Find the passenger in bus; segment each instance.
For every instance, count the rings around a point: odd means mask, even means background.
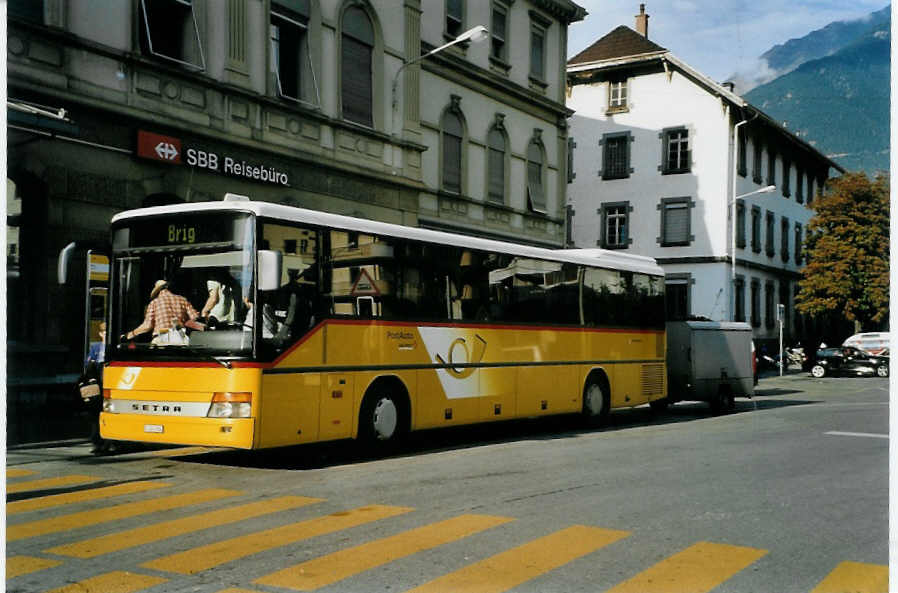
[[[312,280],[315,274],[312,266],[302,271],[292,269],[288,270],[289,282],[278,290],[275,296],[274,316],[278,323],[276,341],[283,342],[303,335],[313,322],[313,306],[312,302],[314,290]]]
[[[225,279],[222,274],[216,273],[213,278],[207,281],[208,296],[201,312],[200,316],[209,322],[226,323],[231,323],[235,321],[236,317],[236,305],[234,297],[234,290],[229,278]]]
[[[155,284],[150,295],[151,300],[147,308],[143,323],[126,334],[126,339],[131,339],[146,332],[153,331],[153,344],[176,343],[169,338],[164,336],[173,330],[179,330],[195,320],[200,316],[187,299],[170,291],[168,281],[159,279]],[[203,327],[197,325],[197,330]]]

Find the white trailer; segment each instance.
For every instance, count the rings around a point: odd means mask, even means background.
[[[748,323],[736,322],[685,321],[666,322],[667,339],[668,403],[686,400],[707,401],[715,412],[732,410],[735,397],[752,397],[754,385],[753,375],[752,328]]]

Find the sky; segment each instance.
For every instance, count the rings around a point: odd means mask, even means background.
[[[646,11],[649,15],[648,38],[713,79],[723,82],[736,72],[751,72],[759,68],[758,57],[772,47],[794,38],[799,38],[834,21],[862,18],[888,5],[889,0],[645,0]],[[618,26],[625,25],[635,29],[635,16],[639,11],[640,0],[573,0],[589,13],[583,21],[571,25],[568,32],[568,57],[573,56]]]

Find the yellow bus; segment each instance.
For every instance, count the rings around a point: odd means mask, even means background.
[[[104,370],[101,433],[104,439],[256,449],[351,438],[377,446],[395,441],[411,430],[576,412],[595,425],[603,422],[611,408],[637,406],[666,397],[663,272],[653,259],[601,250],[554,250],[377,222],[263,202],[229,194],[223,201],[152,207],[121,213],[113,217],[106,366]],[[198,319],[133,336],[160,281],[188,300],[199,315],[212,299],[217,305]]]

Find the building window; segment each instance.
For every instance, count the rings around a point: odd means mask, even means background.
[[[628,202],[615,202],[611,203],[603,203],[601,209],[602,228],[600,245],[604,248],[611,249],[617,249],[626,248],[632,241],[629,236],[629,214],[631,210]]]
[[[626,111],[628,104],[628,82],[626,78],[621,80],[613,80],[608,83],[608,112]]]
[[[775,322],[776,308],[774,283],[771,281],[765,282],[765,325],[768,329],[775,327]]]
[[[488,199],[495,202],[501,203],[505,203],[506,138],[502,128],[500,120],[490,131],[487,138],[488,150]]]
[[[758,138],[753,138],[753,163],[752,178],[754,182],[760,184],[762,179],[762,173],[761,169],[762,165],[762,144]]]
[[[603,147],[603,165],[601,175],[603,179],[617,179],[629,177],[631,171],[630,166],[630,149],[631,137],[628,131],[621,133],[605,134],[600,142]]]
[[[761,308],[760,291],[760,281],[754,277],[751,281],[751,325],[754,327],[760,327],[761,323],[761,313],[760,306]]]
[[[670,321],[684,320],[688,319],[691,314],[691,301],[690,296],[692,281],[691,274],[674,273],[676,274],[668,274],[665,279],[665,298],[667,313],[666,319]]]
[[[178,63],[192,69],[205,70],[205,62],[199,37],[199,32],[193,8],[192,0],[140,0],[140,45],[142,53]]]
[[[737,129],[738,140],[737,173],[744,178],[747,174],[747,144],[744,130],[740,135]]]
[[[7,178],[6,198],[7,228],[7,249],[6,272],[7,278],[19,277],[20,273],[21,255],[21,246],[20,233],[22,218],[22,197],[17,193],[15,183],[11,180]]]
[[[373,128],[373,50],[375,42],[373,25],[367,13],[360,6],[350,6],[344,13],[342,25],[341,50],[341,80],[342,118]]]
[[[804,187],[804,178],[803,171],[796,165],[796,177],[795,194],[795,198],[797,203],[804,203],[803,185]]]
[[[736,244],[737,248],[744,249],[746,245],[745,222],[746,224],[745,208],[745,204],[743,200],[737,200],[736,207]]]
[[[695,204],[687,197],[682,198],[663,198],[660,205],[661,213],[661,233],[660,242],[662,246],[688,246],[694,238],[691,234],[691,209]]]
[[[541,130],[535,130],[537,136],[529,142],[527,153],[527,180],[528,206],[531,211],[543,214],[547,214],[547,206],[543,179],[544,153],[540,138],[541,134]]]
[[[767,181],[767,185],[776,185],[776,155],[772,147],[768,147],[768,158]]]
[[[795,223],[794,233],[795,251],[795,263],[799,266],[802,262],[802,244],[803,240],[802,231],[802,225],[799,223]]]
[[[774,241],[775,239],[774,235],[775,231],[775,216],[773,212],[767,210],[766,215],[766,240],[765,242],[766,254],[769,258],[775,256],[775,245]]]
[[[309,7],[308,0],[298,0],[291,2],[284,0],[272,0],[270,29],[272,70],[275,78],[278,96],[299,101],[307,101],[311,93],[306,90],[312,83],[308,28],[309,18]]]
[[[784,158],[782,168],[783,166],[782,181],[782,195],[787,198],[791,195],[790,180],[791,182],[791,164],[788,160]]]
[[[572,183],[576,177],[576,173],[574,170],[574,163],[573,152],[577,145],[573,138],[569,137],[567,140],[567,183]]]
[[[746,318],[745,317],[745,282],[743,277],[737,276],[735,283],[735,311],[734,320],[737,321],[744,322]]]
[[[811,204],[814,198],[814,190],[815,192],[814,183],[814,179],[810,172],[806,175],[807,183],[807,191],[806,202],[809,206]]]
[[[457,96],[453,96],[453,106],[446,110],[441,121],[442,151],[442,189],[457,194],[461,194],[462,172],[462,150],[464,134],[464,127],[460,114],[457,110]]]
[[[42,25],[44,21],[44,2],[41,0],[9,0],[7,7],[7,11],[8,17],[27,21],[35,24]]]
[[[549,25],[549,21],[545,20],[536,12],[530,10],[530,81],[538,87],[545,88],[545,64],[546,60],[545,51],[546,32]]]
[[[492,8],[490,33],[491,37],[491,44],[490,55],[491,59],[500,61],[503,65],[508,60],[507,39],[507,27],[508,17],[507,8],[503,5],[494,3]]]
[[[464,31],[464,0],[446,0],[446,36],[452,39],[454,39]]]
[[[756,253],[760,253],[762,249],[761,242],[761,224],[760,220],[761,216],[761,211],[759,207],[753,205],[751,214],[752,236],[752,251]]]
[[[670,174],[685,173],[690,171],[691,165],[690,159],[691,155],[689,148],[688,130],[684,128],[675,128],[662,131],[663,145],[663,153],[662,174]]]
[[[781,257],[783,262],[789,262],[789,239],[790,221],[784,216],[781,220]]]

